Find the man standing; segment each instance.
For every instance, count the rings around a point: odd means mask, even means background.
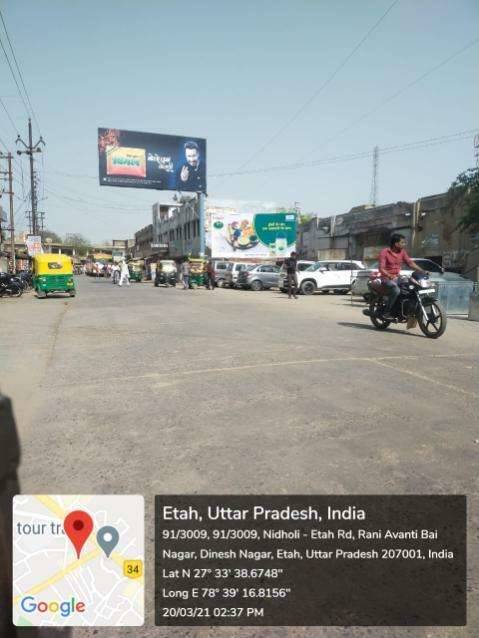
[[[122,286],[125,281],[128,286],[130,285],[130,275],[127,263],[126,261],[123,261],[121,265],[120,276],[119,286]]]
[[[298,299],[296,294],[297,290],[297,253],[293,251],[289,257],[284,260],[284,265],[286,272],[287,278],[288,298],[291,299],[292,294],[295,299]]]
[[[211,261],[208,261],[206,267],[207,281],[207,285],[209,290],[214,290],[215,286],[215,272],[214,267]]]
[[[397,281],[403,262],[415,271],[426,273],[423,269],[418,266],[409,256],[405,249],[406,245],[406,241],[404,235],[397,233],[391,235],[390,243],[390,247],[381,250],[379,258],[379,269],[383,285],[386,289],[386,294],[388,298],[385,310],[383,316],[384,319],[390,321],[394,320],[391,314],[394,305],[400,293],[400,290]]]
[[[184,288],[184,290],[185,290],[189,289],[190,269],[190,265],[188,260],[187,258],[182,262],[181,266],[181,270]]]
[[[206,192],[206,182],[205,167],[203,161],[201,161],[199,147],[197,143],[193,141],[189,141],[184,144],[184,150],[186,162],[180,168],[176,176],[176,190],[181,191]]]

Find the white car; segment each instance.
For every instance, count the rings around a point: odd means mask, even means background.
[[[362,262],[355,260],[322,260],[315,263],[305,270],[297,274],[298,282],[298,287],[301,293],[307,295],[311,295],[318,291],[323,292],[335,291],[336,292],[346,293],[350,291],[352,283],[357,277],[359,272],[366,268]]]

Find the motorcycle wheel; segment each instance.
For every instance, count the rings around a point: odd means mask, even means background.
[[[436,339],[440,337],[445,331],[447,323],[447,316],[441,304],[437,301],[434,301],[424,306],[424,309],[428,317],[428,321],[426,322],[422,313],[419,314],[418,319],[419,326],[422,332],[427,338]]]
[[[378,307],[379,305],[377,301],[370,302],[369,310],[370,314],[370,319],[375,328],[379,330],[384,330],[388,328],[391,322],[384,319],[378,313]]]
[[[9,295],[12,297],[18,297],[22,296],[23,292],[23,288],[22,287],[18,285],[19,286],[11,287],[9,290]]]

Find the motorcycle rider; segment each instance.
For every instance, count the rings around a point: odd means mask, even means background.
[[[427,272],[421,268],[413,261],[405,250],[406,242],[404,235],[397,233],[392,233],[390,240],[390,247],[381,250],[379,258],[379,269],[381,276],[382,283],[386,290],[384,294],[388,297],[383,317],[385,320],[392,321],[394,318],[391,313],[395,303],[400,293],[400,289],[397,282],[400,271],[404,262],[408,266],[413,270],[427,274]]]

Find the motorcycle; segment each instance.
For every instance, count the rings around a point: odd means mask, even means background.
[[[5,295],[13,297],[20,297],[23,293],[23,286],[21,282],[18,278],[11,275],[7,273],[0,273],[0,297]]]
[[[437,299],[436,291],[427,274],[415,272],[409,277],[405,276],[399,277],[398,282],[400,293],[390,313],[394,323],[408,323],[408,327],[417,324],[422,332],[427,338],[436,339],[443,335],[446,329],[447,321],[446,313]],[[370,292],[369,307],[362,312],[369,317],[373,325],[379,330],[386,330],[392,322],[384,317],[386,309],[387,298],[384,294],[384,290],[381,279],[377,277],[368,282]]]

